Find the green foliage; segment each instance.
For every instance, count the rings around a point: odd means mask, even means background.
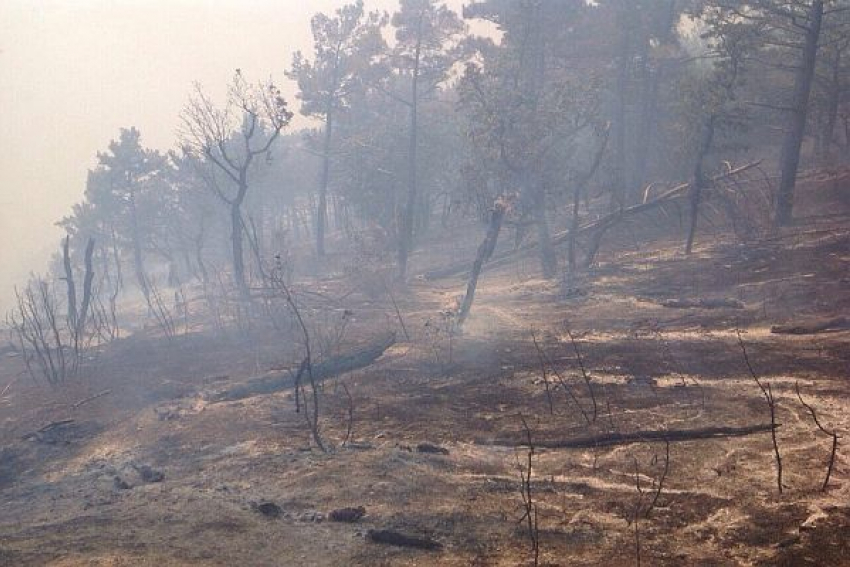
[[[121,128],[118,140],[111,141],[106,151],[98,153],[96,167],[89,171],[84,201],[73,208],[72,214],[57,223],[70,234],[76,247],[82,246],[90,236],[100,242],[111,242],[114,238],[119,246],[129,248],[137,238],[142,248],[155,249],[157,241],[163,238],[168,229],[166,220],[176,205],[174,193],[168,181],[169,167],[166,157],[157,151],[145,148],[141,144],[141,136],[137,128]]]
[[[378,12],[364,13],[363,0],[358,0],[337,10],[334,17],[319,13],[314,16],[311,23],[314,46],[313,60],[307,59],[301,51],[294,53],[291,70],[286,75],[298,83],[302,114],[309,116],[321,116],[338,109],[348,109],[355,93],[364,89],[370,78],[372,62],[387,49],[381,33],[386,23],[386,16]]]
[[[446,226],[451,215],[484,218],[497,196],[516,193],[516,225],[552,222],[563,228],[580,192],[589,207],[593,196],[642,198],[647,184],[674,185],[693,177],[695,162],[709,170],[750,150],[760,156],[778,154],[777,132],[786,129],[808,14],[816,0],[479,0],[466,6],[462,17],[491,26],[485,38],[473,36],[462,18],[437,0],[402,0],[395,14],[368,11],[368,1],[354,0],[329,14],[316,14],[311,21],[312,50],[294,55],[287,77],[297,82],[301,114],[322,122],[286,136],[281,131],[292,115],[275,84],[249,84],[238,70],[229,86],[226,105],[219,107],[198,87],[187,105],[178,150],[165,154],[143,147],[137,129],[126,129],[100,154],[88,178],[84,200],[59,224],[71,235],[75,255],[89,236],[104,244],[97,250],[99,265],[143,255],[156,271],[164,264],[180,264],[182,272],[206,279],[227,262],[233,232],[231,206],[239,210],[251,248],[256,248],[255,266],[314,238],[323,206],[327,209],[329,235],[341,250],[357,248],[367,234],[382,258],[406,234],[425,235],[437,217]],[[850,130],[850,40],[850,0],[827,0],[807,128],[821,159],[835,159]],[[599,174],[584,180],[601,146]],[[574,191],[577,180],[589,186]],[[713,134],[705,145],[707,124]]]

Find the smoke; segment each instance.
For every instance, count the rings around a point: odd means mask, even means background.
[[[232,0],[202,3],[186,0],[152,0],[145,2],[109,2],[86,0],[73,2],[12,0],[4,2],[0,25],[0,155],[0,315],[12,301],[13,287],[25,282],[30,271],[45,272],[51,254],[58,249],[61,232],[55,225],[83,197],[87,170],[95,164],[96,152],[104,150],[122,127],[136,126],[141,131],[143,145],[163,150],[173,147],[179,114],[186,101],[193,81],[199,81],[213,93],[221,92],[237,67],[252,77],[272,77],[281,86],[285,98],[295,105],[295,85],[283,78],[294,51],[311,49],[310,17],[318,11],[330,12],[347,3],[343,0],[313,0],[304,3],[273,0]],[[395,10],[396,0],[368,0],[368,9]],[[448,4],[459,10],[463,0],[451,0]]]

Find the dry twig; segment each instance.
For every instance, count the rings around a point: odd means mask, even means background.
[[[830,458],[828,464],[826,476],[821,488],[821,492],[825,492],[828,486],[834,466],[837,452],[839,436],[835,430],[831,431],[827,430],[821,423],[814,408],[803,400],[800,390],[799,382],[795,382],[795,390],[799,400],[804,407],[808,410],[812,417],[814,422],[820,431],[832,438],[832,442]]]

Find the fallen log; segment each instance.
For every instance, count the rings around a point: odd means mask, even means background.
[[[353,523],[359,521],[366,513],[366,509],[362,505],[357,507],[349,507],[332,510],[327,517],[334,522]]]
[[[438,551],[442,549],[442,544],[432,539],[415,536],[411,536],[403,533],[391,530],[380,530],[370,529],[367,533],[367,539],[372,542],[382,544],[421,549],[432,551]]]
[[[75,419],[62,419],[64,420],[53,421],[34,432],[28,433],[21,437],[22,440],[26,440],[30,439],[41,440],[46,436],[59,429],[75,423]]]
[[[10,381],[0,394],[0,398],[1,398],[5,395],[18,379],[18,377],[15,377]]]
[[[535,440],[535,448],[562,449],[577,449],[624,445],[635,443],[657,441],[679,442],[706,439],[738,437],[770,432],[774,427],[770,424],[760,424],[755,426],[737,427],[710,427],[693,429],[650,430],[625,433],[616,433],[566,440],[547,441],[543,440]],[[523,441],[498,440],[494,442],[482,443],[496,446],[519,447],[525,446]]]
[[[702,298],[700,299],[673,299],[660,302],[660,305],[667,308],[682,309],[700,308],[701,309],[723,309],[725,308],[738,310],[746,308],[743,303],[735,299],[719,298]]]
[[[313,378],[319,381],[368,366],[380,357],[396,340],[395,332],[382,337],[360,349],[331,358],[314,364],[312,370]],[[280,391],[294,386],[295,380],[295,374],[291,372],[286,372],[253,378],[225,389],[208,393],[203,397],[210,402],[223,402],[239,400],[260,395],[265,395]]]
[[[833,319],[823,320],[811,321],[788,325],[778,325],[771,327],[771,333],[778,334],[807,335],[833,331],[837,331],[850,329],[850,320],[844,317],[831,318]]]
[[[675,198],[685,195],[689,185],[683,184],[672,189],[653,200],[606,215],[580,227],[577,232],[577,236],[582,236],[588,234],[603,233],[625,218],[659,207],[670,202]],[[512,250],[505,251],[494,256],[480,271],[484,271],[505,265],[513,260],[519,254],[533,250],[537,247],[537,243],[533,242]],[[433,280],[456,276],[466,277],[470,274],[468,263],[460,263],[449,267],[433,270],[423,274],[424,279]],[[570,237],[570,231],[568,230],[553,235],[551,241],[553,246],[562,244],[568,241]]]
[[[577,236],[602,233],[625,219],[660,207],[687,195],[690,189],[690,183],[684,183],[674,187],[652,199],[644,202],[603,216],[580,227],[577,232]],[[482,268],[481,272],[502,266],[512,261],[518,255],[533,250],[537,247],[537,243],[533,242],[495,255]],[[464,262],[426,272],[421,276],[426,280],[434,280],[456,276],[468,276],[470,272],[469,264]],[[738,175],[758,166],[762,162],[756,161],[715,176],[710,180],[714,183]],[[551,240],[552,245],[558,245],[568,242],[570,238],[570,229],[554,234]]]
[[[81,406],[87,403],[95,400],[110,394],[113,392],[110,390],[105,390],[98,393],[71,404],[71,409],[77,409]]]

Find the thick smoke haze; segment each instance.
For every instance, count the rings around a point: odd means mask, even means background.
[[[54,225],[83,195],[87,170],[95,164],[96,152],[104,150],[122,127],[137,126],[146,146],[164,150],[173,147],[179,116],[194,81],[200,81],[212,94],[221,94],[236,67],[253,80],[272,76],[296,111],[295,86],[283,76],[295,50],[311,48],[310,19],[315,12],[330,12],[346,3],[342,0],[19,0],[0,0],[0,255],[0,310],[8,307],[14,285],[21,283],[30,271],[44,271],[51,253],[57,250],[61,231]],[[397,2],[393,0],[367,0],[367,9],[395,10]],[[459,11],[463,0],[449,0],[447,4]]]

